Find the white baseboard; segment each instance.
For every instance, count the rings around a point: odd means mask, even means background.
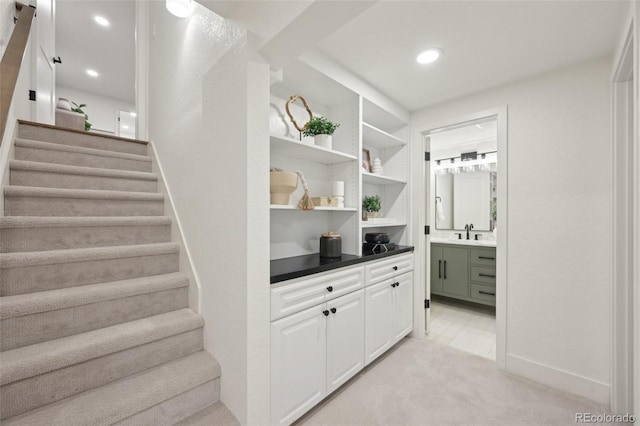
[[[180,243],[179,268],[180,272],[185,273],[190,278],[189,295],[189,307],[196,312],[200,314],[202,312],[201,299],[201,288],[200,279],[194,267],[192,257],[184,235],[183,229],[176,210],[175,205],[166,181],[163,169],[153,142],[149,142],[148,147],[148,155],[153,159],[153,172],[159,174],[158,187],[158,193],[165,194],[164,215],[170,217],[172,221],[171,230],[171,241]]]
[[[528,379],[551,387],[563,391],[581,396],[606,405],[610,405],[610,385],[572,373],[509,354],[506,354],[506,370],[510,373],[524,377]]]

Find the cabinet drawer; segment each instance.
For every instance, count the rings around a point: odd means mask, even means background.
[[[489,267],[471,266],[471,273],[470,277],[471,281],[495,285],[496,283],[496,269]]]
[[[362,265],[354,268],[343,269],[339,271],[315,275],[310,278],[302,278],[284,282],[276,288],[271,289],[271,317],[272,321],[335,298],[363,287],[364,283],[364,273]]]
[[[496,288],[492,286],[485,285],[479,284],[471,284],[471,298],[473,299],[480,300],[486,302],[495,306],[496,296],[495,297],[496,292]]]
[[[480,265],[491,266],[495,267],[496,263],[496,250],[492,248],[474,248],[476,247],[470,249],[470,263],[473,264]]]
[[[413,254],[409,254],[407,255],[393,256],[387,259],[372,262],[365,266],[365,275],[367,286],[399,275],[413,270]]]

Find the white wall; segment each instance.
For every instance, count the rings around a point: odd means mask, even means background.
[[[0,3],[0,58],[2,57],[14,28],[13,18],[16,14],[15,2],[8,0],[1,0]]]
[[[117,115],[119,109],[127,111],[135,112],[135,105],[123,100],[104,96],[64,86],[56,85],[56,94],[57,98],[65,98],[79,105],[86,104],[87,106],[83,109],[88,116],[89,121],[92,125],[91,131],[101,131],[117,135]]]
[[[428,130],[429,126],[491,108],[508,105],[508,237],[506,366],[509,370],[548,384],[604,402],[608,402],[610,378],[610,263],[610,201],[609,78],[611,59],[606,58],[569,67],[503,86],[417,112],[412,115],[412,125],[415,131]]]
[[[149,51],[148,106],[149,138],[154,142],[198,276],[201,288],[200,303],[205,322],[205,349],[212,353],[221,364],[221,398],[241,423],[264,423],[269,417],[269,200],[268,179],[269,157],[269,70],[268,65],[250,61],[246,32],[196,3],[193,15],[185,20],[168,14],[163,2],[149,2]]]

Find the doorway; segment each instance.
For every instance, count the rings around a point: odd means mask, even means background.
[[[433,339],[450,340],[450,345],[495,360],[499,367],[505,368],[506,338],[507,265],[507,204],[507,110],[506,106],[447,121],[422,131],[423,145],[430,158],[423,169],[422,196],[426,222],[430,230],[424,241],[425,264],[424,287],[426,303],[425,318],[425,330],[428,337]],[[482,328],[486,339],[478,338],[481,333],[474,333],[471,328]],[[495,333],[493,347],[487,347],[491,342],[491,333]]]

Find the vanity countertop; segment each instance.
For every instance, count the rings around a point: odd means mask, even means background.
[[[496,247],[496,240],[477,240],[469,239],[471,240],[453,238],[439,237],[431,237],[431,242],[434,243],[448,244],[461,245],[471,246],[492,247]]]
[[[398,246],[394,249],[387,252],[367,254],[360,256],[348,254],[344,254],[339,258],[332,259],[326,258],[321,258],[318,253],[298,256],[280,259],[271,260],[270,264],[271,266],[270,283],[273,284],[283,281],[348,266],[399,254],[413,252],[414,248],[411,246]]]

